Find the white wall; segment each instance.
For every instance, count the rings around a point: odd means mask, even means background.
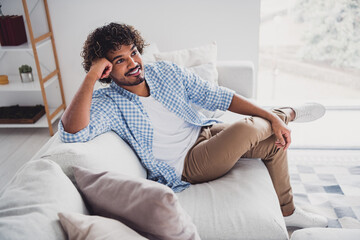
[[[253,61],[257,70],[258,58],[260,0],[139,0],[135,1],[123,0],[48,0],[49,7],[63,82],[67,104],[69,104],[85,75],[81,65],[82,60],[80,54],[84,42],[88,34],[97,27],[113,21],[122,22],[132,25],[140,31],[148,43],[155,42],[161,51],[166,51],[199,46],[216,40],[218,45],[218,60],[249,60]]]

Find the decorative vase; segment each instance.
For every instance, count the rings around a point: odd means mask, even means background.
[[[20,73],[21,79],[21,80],[23,83],[32,82],[34,81],[32,72],[27,72],[29,73]]]

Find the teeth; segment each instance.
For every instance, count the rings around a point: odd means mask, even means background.
[[[132,74],[131,75],[136,73],[141,69],[138,68],[136,69],[132,72],[131,72],[128,74]]]

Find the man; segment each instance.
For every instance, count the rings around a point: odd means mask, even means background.
[[[294,108],[290,107],[268,111],[257,106],[229,89],[212,85],[187,70],[168,62],[160,62],[144,65],[141,56],[145,44],[139,33],[133,27],[123,24],[111,23],[92,32],[86,40],[82,54],[84,58],[83,64],[87,74],[81,86],[63,115],[59,125],[61,139],[65,142],[87,141],[107,131],[114,131],[132,147],[139,157],[148,174],[148,178],[168,186],[176,192],[182,191],[192,183],[199,183],[216,179],[227,173],[241,157],[258,158],[263,160],[271,176],[287,226],[306,227],[327,227],[327,218],[304,212],[299,208],[295,208],[289,178],[286,152],[291,142],[291,134],[286,124],[291,121],[312,121],[325,114],[323,106],[316,104],[310,104]],[[189,103],[194,103],[208,110],[227,110],[237,113],[252,116],[230,125],[221,123],[217,120],[208,118],[193,109]],[[110,83],[110,87],[93,92],[94,85],[97,80]]]

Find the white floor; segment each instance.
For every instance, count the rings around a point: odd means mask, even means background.
[[[33,128],[35,129],[28,128],[20,129],[16,128],[12,128],[7,129],[1,128],[0,131],[0,189],[2,189],[10,180],[19,168],[31,158],[50,138],[49,132],[47,128]],[[55,133],[57,130],[57,120],[53,125]]]

